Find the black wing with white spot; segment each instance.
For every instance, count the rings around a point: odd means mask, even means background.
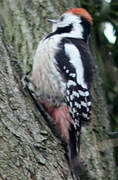
[[[60,44],[59,45],[59,49],[55,56],[56,61],[58,70],[61,74],[66,82],[66,89],[65,100],[69,107],[70,111],[71,114],[74,120],[76,120],[75,124],[79,123],[79,119],[84,120],[89,120],[90,115],[91,111],[91,106],[89,90],[88,86],[90,86],[90,82],[92,78],[92,72],[88,70],[84,71],[88,60],[88,68],[89,68],[92,69],[92,67],[90,68],[91,64],[90,56],[87,47],[86,43],[85,43],[81,40],[80,40],[73,38],[63,38]]]
[[[70,62],[70,57],[66,54],[65,49],[65,45],[66,43],[70,43],[70,40],[64,38],[58,46],[59,48],[55,55],[56,65],[57,68],[61,75],[63,76],[65,82],[66,81],[67,81],[72,78],[72,80],[74,76],[75,78],[76,72],[76,71],[72,64]]]
[[[76,121],[76,125],[80,119],[84,121],[88,121],[90,117],[91,111],[91,107],[90,94],[88,90],[89,89],[82,88],[82,86],[76,83],[73,83],[72,80],[67,82],[66,95],[66,101],[69,106],[70,112],[74,120],[75,118],[77,122]]]

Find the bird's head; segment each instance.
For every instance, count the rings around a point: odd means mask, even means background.
[[[67,37],[80,38],[85,40],[86,42],[88,38],[89,33],[90,35],[90,30],[91,26],[93,23],[91,15],[84,9],[82,8],[75,8],[77,9],[72,9],[68,10],[62,15],[60,19],[56,20],[51,20],[49,19],[50,22],[52,22],[52,31],[56,33],[54,34],[61,34],[63,36]]]

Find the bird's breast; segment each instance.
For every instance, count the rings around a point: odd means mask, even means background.
[[[33,83],[36,89],[36,93],[42,101],[49,101],[49,103],[59,104],[60,102],[64,101],[65,89],[65,84],[62,77],[58,71],[56,66],[55,53],[57,52],[58,48],[58,40],[53,38],[49,38],[51,39],[42,40],[39,44],[37,48],[36,53],[34,57],[33,69],[32,78]]]

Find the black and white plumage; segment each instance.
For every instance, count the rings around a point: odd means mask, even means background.
[[[65,99],[68,104],[70,108],[70,111],[74,119],[77,115],[82,117],[83,120],[88,120],[90,115],[91,108],[90,95],[89,91],[92,79],[92,70],[91,57],[90,53],[88,49],[88,45],[81,39],[69,38],[63,38],[59,45],[60,50],[56,53],[55,57],[57,64],[57,66],[62,75],[66,82],[66,95]]]
[[[70,153],[70,157],[72,162],[72,167],[74,170],[77,179],[79,179],[78,173],[76,169],[77,167],[77,163],[75,163],[75,159],[77,159],[78,151],[79,153],[80,141],[81,125],[82,121],[88,121],[91,113],[90,89],[92,78],[92,68],[91,57],[90,52],[88,48],[88,39],[92,22],[92,18],[86,10],[79,8],[66,11],[62,16],[60,20],[52,21],[53,25],[52,32],[39,43],[34,59],[32,79],[36,90],[36,93],[39,98],[39,100],[49,113],[52,117],[60,134],[64,137],[69,146]]]

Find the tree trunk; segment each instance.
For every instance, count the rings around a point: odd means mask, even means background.
[[[55,135],[48,126],[48,124],[41,114],[31,97],[29,95],[27,91],[24,92],[20,79],[22,72],[17,61],[21,64],[22,69],[25,73],[29,70],[32,63],[32,58],[38,42],[46,32],[51,31],[47,19],[56,17],[62,13],[68,8],[79,7],[79,2],[76,0],[71,1],[47,0],[49,1],[35,0],[0,0],[0,180],[23,180],[27,179],[46,180],[74,180],[70,172],[68,162],[66,158],[64,146],[61,140],[55,136]],[[92,40],[92,50],[94,53],[95,75],[92,90],[92,95],[93,107],[91,121],[88,125],[82,128],[81,153],[80,174],[81,180],[89,179],[93,180],[115,180],[113,150],[111,141],[108,141],[108,133],[110,130],[108,115],[102,84],[101,73],[103,71],[100,54],[95,47],[95,41]]]

